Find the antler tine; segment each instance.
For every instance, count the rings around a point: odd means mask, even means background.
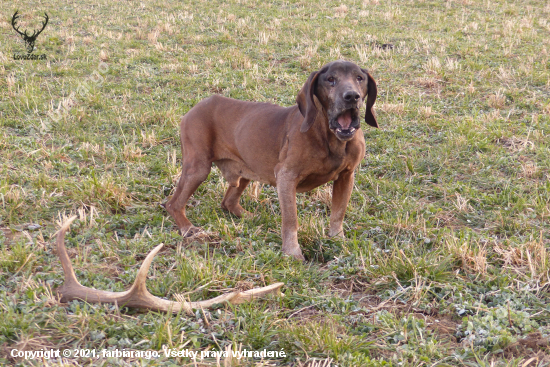
[[[252,301],[255,299],[260,298],[268,294],[273,293],[279,293],[281,288],[285,283],[279,282],[263,287],[259,288],[255,288],[247,291],[239,292],[236,297],[231,300],[231,304],[239,304]]]
[[[159,311],[177,313],[181,311],[192,314],[192,309],[209,308],[217,304],[226,303],[238,304],[256,299],[268,294],[278,292],[285,283],[278,283],[265,287],[257,288],[244,292],[237,291],[221,295],[212,299],[196,302],[176,302],[163,299],[152,295],[146,288],[146,279],[148,271],[153,259],[163,246],[163,244],[158,245],[148,254],[139,270],[133,285],[128,291],[119,292],[102,291],[83,286],[78,282],[64,243],[65,234],[76,217],[73,216],[64,222],[57,236],[57,252],[61,262],[65,276],[65,283],[56,290],[61,297],[61,301],[66,302],[76,299],[82,300],[92,303],[116,303],[121,306],[149,309]]]
[[[77,217],[76,214],[68,219],[63,223],[61,228],[57,234],[57,240],[56,247],[57,253],[62,265],[65,277],[65,286],[67,286],[75,284],[80,285],[77,279],[65,246],[64,243],[65,233],[69,228],[71,224]]]
[[[206,308],[210,308],[216,304],[225,303],[229,303],[237,305],[242,303],[249,302],[262,297],[269,294],[274,293],[279,293],[281,288],[285,283],[279,282],[264,287],[256,288],[246,291],[236,291],[229,293],[207,300],[192,302],[188,303],[192,309]]]
[[[16,11],[13,16],[12,19],[12,26],[16,32],[23,36],[27,36],[26,31],[23,34],[21,31],[20,32],[18,27],[16,27],[16,23],[20,16],[18,13],[18,11]]]
[[[48,23],[49,18],[46,12],[45,15],[45,20],[46,21],[42,22],[42,29],[38,31],[34,31],[32,37],[35,37],[39,35],[45,28]]]

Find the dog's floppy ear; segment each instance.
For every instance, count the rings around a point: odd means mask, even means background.
[[[373,77],[364,69],[361,70],[366,74],[368,79],[367,88],[367,100],[365,116],[365,122],[369,125],[377,128],[379,127],[372,109],[376,99],[377,95],[377,88],[376,83]]]
[[[308,79],[298,94],[296,101],[298,105],[300,111],[304,119],[301,126],[300,131],[305,132],[309,130],[315,121],[318,111],[314,99],[315,90],[317,78],[321,71],[316,71],[311,73]]]

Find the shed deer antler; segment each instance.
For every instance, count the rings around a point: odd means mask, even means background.
[[[129,290],[122,292],[101,291],[83,286],[79,283],[76,277],[64,243],[65,234],[76,215],[64,222],[57,236],[57,253],[61,262],[65,276],[65,283],[56,290],[61,297],[62,303],[77,299],[92,303],[115,303],[119,306],[141,308],[159,311],[176,313],[183,311],[192,314],[192,309],[206,309],[218,304],[226,303],[237,304],[244,303],[269,294],[278,292],[285,283],[276,283],[265,287],[257,288],[246,291],[236,291],[224,294],[211,299],[197,302],[178,302],[166,300],[152,295],[146,288],[145,281],[150,266],[153,259],[163,246],[163,244],[158,245],[148,255],[141,266],[134,282]]]

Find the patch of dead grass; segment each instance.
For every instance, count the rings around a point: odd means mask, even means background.
[[[486,247],[486,243],[484,244],[477,242],[466,241],[460,242],[455,237],[449,237],[444,243],[450,253],[460,260],[462,269],[467,272],[474,274],[484,275],[487,273],[488,263],[488,252]]]
[[[528,161],[521,164],[521,168],[520,177],[528,178],[532,178],[536,177],[538,172],[539,172],[539,169],[536,163],[531,161]]]
[[[531,239],[532,240],[513,247],[507,247],[502,244],[496,244],[493,248],[494,252],[498,254],[503,262],[503,266],[508,268],[517,274],[529,279],[536,280],[542,279],[547,277],[549,268],[548,252],[543,240],[541,231],[541,238],[537,240]]]
[[[518,152],[527,149],[531,150],[534,149],[535,145],[530,139],[529,141],[529,136],[525,137],[520,137],[512,136],[510,137],[503,137],[496,139],[495,143],[503,146],[509,150],[513,152]]]
[[[402,115],[405,113],[405,107],[404,103],[379,103],[381,104],[377,104],[377,110],[384,112],[389,114]]]
[[[492,108],[499,109],[500,109],[504,108],[506,100],[506,97],[499,91],[494,94],[490,95],[487,100],[488,105]]]

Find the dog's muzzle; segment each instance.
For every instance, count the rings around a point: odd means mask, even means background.
[[[351,139],[360,125],[359,118],[358,114],[359,110],[358,108],[352,108],[344,110],[334,118],[330,121],[330,128],[332,132],[336,135],[339,140],[346,141]]]

